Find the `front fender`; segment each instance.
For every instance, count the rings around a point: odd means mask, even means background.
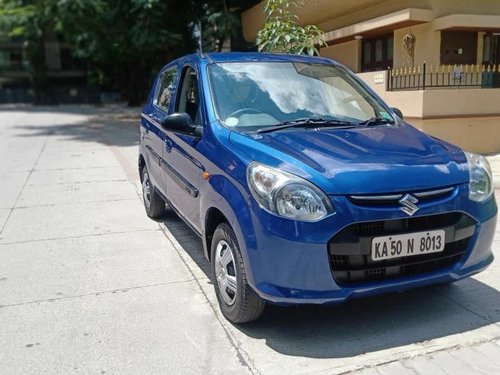
[[[243,259],[247,277],[249,284],[254,287],[253,275],[247,249],[256,247],[256,241],[251,212],[248,194],[240,187],[236,186],[234,182],[222,175],[212,175],[209,179],[209,188],[202,198],[201,203],[202,222],[206,224],[207,214],[210,208],[217,208],[226,217],[234,231],[240,248]],[[203,226],[203,244],[205,256],[209,259],[209,250],[210,244],[206,243],[205,224]]]

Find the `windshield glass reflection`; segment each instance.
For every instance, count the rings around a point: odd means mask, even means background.
[[[381,118],[393,122],[392,117],[381,104],[343,69],[333,65],[321,64],[257,62],[227,63],[213,64],[209,66],[209,77],[217,113],[219,118],[226,126],[234,128],[261,128],[299,119],[328,119],[349,121],[354,124],[374,118]]]

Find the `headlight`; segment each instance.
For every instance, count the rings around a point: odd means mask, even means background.
[[[247,181],[253,196],[262,208],[273,214],[290,219],[310,222],[317,221],[334,212],[333,206],[326,195],[318,188],[306,180],[294,175],[254,162],[252,162],[247,169]]]
[[[489,164],[486,158],[483,156],[476,154],[465,152],[467,158],[469,169],[469,198],[474,201],[478,202],[482,202],[489,198],[493,193],[492,172]]]

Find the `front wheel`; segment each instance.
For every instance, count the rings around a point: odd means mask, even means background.
[[[260,298],[250,286],[247,281],[246,273],[241,254],[234,231],[227,223],[222,223],[217,228],[214,233],[211,246],[211,264],[212,276],[219,305],[224,316],[233,323],[245,323],[258,319],[262,314],[266,303]]]

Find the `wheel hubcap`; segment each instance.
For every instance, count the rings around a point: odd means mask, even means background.
[[[151,204],[151,187],[148,173],[146,171],[143,175],[142,189],[143,193],[144,201],[147,207],[149,208]]]
[[[227,242],[222,240],[217,244],[215,258],[215,270],[216,278],[220,294],[222,298],[227,305],[231,305],[235,302],[237,291],[237,287],[236,268],[232,250]]]

